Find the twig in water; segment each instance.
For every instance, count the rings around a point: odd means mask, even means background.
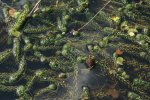
[[[85,24],[80,28],[77,30],[80,31],[81,30],[91,22],[103,9],[113,0],[111,0],[107,2],[95,15]]]
[[[38,9],[39,4],[41,1],[42,0],[38,0],[37,2],[31,11],[28,16],[31,16],[32,13],[37,11],[39,8]]]

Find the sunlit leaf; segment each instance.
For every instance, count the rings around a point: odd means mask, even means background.
[[[125,61],[122,57],[118,57],[116,60],[116,63],[119,65],[123,65],[124,60]]]

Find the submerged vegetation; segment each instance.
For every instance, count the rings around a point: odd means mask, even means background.
[[[12,0],[11,4],[7,4],[0,0],[1,15],[0,18],[0,47],[0,97],[6,99],[32,100],[33,99],[49,99],[54,98],[60,100],[97,100],[114,99],[118,98],[121,100],[150,100],[150,22],[150,0],[69,0],[37,0],[30,1],[26,0],[21,6],[23,0]],[[3,94],[7,94],[7,97],[4,97]]]

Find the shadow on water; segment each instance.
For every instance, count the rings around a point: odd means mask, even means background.
[[[77,80],[78,84],[78,87],[74,87],[79,89],[78,90],[77,92],[79,97],[81,98],[82,94],[81,96],[83,89],[82,91],[83,87],[84,86],[85,86],[89,88],[91,92],[92,91],[96,91],[98,89],[102,89],[107,83],[107,77],[103,75],[106,74],[101,70],[100,70],[99,66],[96,66],[92,69],[90,70],[86,68],[88,67],[84,64],[80,64],[78,65],[79,71]]]

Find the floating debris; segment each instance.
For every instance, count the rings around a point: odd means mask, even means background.
[[[26,3],[22,0],[14,0],[10,2],[9,0],[5,3],[6,0],[0,0],[0,29],[1,27],[0,34],[1,35],[0,42],[1,47],[0,52],[0,97],[4,99],[30,100],[37,99],[79,100],[77,99],[86,100],[94,100],[117,99],[125,100],[129,99],[134,100],[150,100],[149,92],[150,84],[150,22],[149,15],[150,17],[150,4],[149,0],[73,0],[69,1],[65,0],[26,0]],[[117,86],[107,88],[108,84],[110,85],[115,82]]]
[[[13,17],[16,11],[14,8],[9,8],[9,12],[8,10],[9,14],[9,16]]]
[[[118,65],[123,65],[124,60],[125,62],[124,58],[120,57],[117,57],[116,62]]]
[[[123,53],[123,51],[119,49],[117,49],[115,53],[118,55],[122,55]]]
[[[87,59],[86,58],[86,63],[88,68],[91,69],[95,66],[95,57],[90,55],[89,55]]]

